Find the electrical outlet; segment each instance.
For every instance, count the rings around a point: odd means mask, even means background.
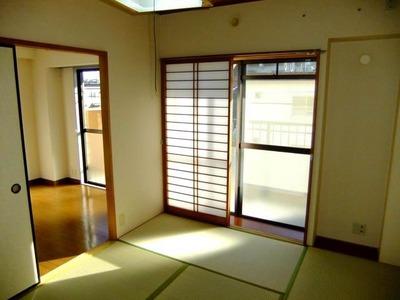
[[[365,235],[366,233],[366,224],[354,223],[353,224],[352,230],[353,234],[361,235]]]

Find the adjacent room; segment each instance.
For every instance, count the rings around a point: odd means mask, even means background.
[[[212,0],[199,2],[200,7],[156,11],[158,0],[144,6],[125,7],[126,1],[103,0],[40,1],[0,0],[0,23],[2,111],[2,138],[1,197],[6,200],[1,215],[2,259],[1,298],[9,298],[31,287],[22,297],[50,298],[63,292],[66,297],[78,297],[97,290],[98,296],[126,299],[133,293],[140,299],[179,299],[198,298],[239,299],[244,295],[268,299],[323,299],[329,292],[334,300],[350,294],[355,299],[397,298],[400,262],[400,192],[399,188],[400,148],[399,92],[400,88],[400,6],[396,1],[341,1],[289,0],[232,1]]]

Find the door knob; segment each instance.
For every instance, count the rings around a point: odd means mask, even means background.
[[[17,184],[13,184],[11,188],[11,190],[14,194],[18,194],[21,190],[21,185],[16,183]]]

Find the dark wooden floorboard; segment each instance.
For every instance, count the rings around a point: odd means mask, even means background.
[[[74,257],[108,240],[107,208],[106,203],[106,191],[104,190],[82,185],[62,185],[58,186],[32,186],[30,189],[33,213],[37,252],[41,271],[41,275]]]

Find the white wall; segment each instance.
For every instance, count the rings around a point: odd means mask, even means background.
[[[22,108],[24,112],[23,119],[26,129],[24,134],[27,146],[27,158],[29,179],[42,178],[55,181],[68,177],[80,180],[80,168],[78,148],[78,141],[76,133],[76,122],[73,68],[64,68],[64,66],[83,66],[98,65],[98,57],[91,55],[17,47],[18,66],[19,72],[22,76],[20,81]],[[37,122],[36,114],[41,119]]]
[[[161,148],[160,144],[161,134],[160,102],[154,91],[152,62],[153,58],[150,43],[149,16],[134,17],[98,0],[71,0],[65,1],[43,0],[20,0],[10,1],[0,0],[0,36],[49,43],[108,51],[112,141],[116,210],[117,220],[120,214],[124,214],[125,224],[117,223],[117,232],[119,236],[155,216],[163,210],[162,193]]]
[[[67,147],[68,175],[69,178],[80,180],[80,168],[79,151],[78,140],[76,131],[77,127],[76,108],[76,101],[74,89],[75,89],[74,78],[74,68],[62,68],[63,100],[63,107],[65,119],[65,135]]]
[[[32,61],[29,59],[19,58],[17,63],[18,65],[18,71],[20,95],[23,122],[25,149],[26,153],[29,181],[41,177],[38,150],[36,128],[36,110],[34,98],[32,76],[33,76],[32,69]]]

